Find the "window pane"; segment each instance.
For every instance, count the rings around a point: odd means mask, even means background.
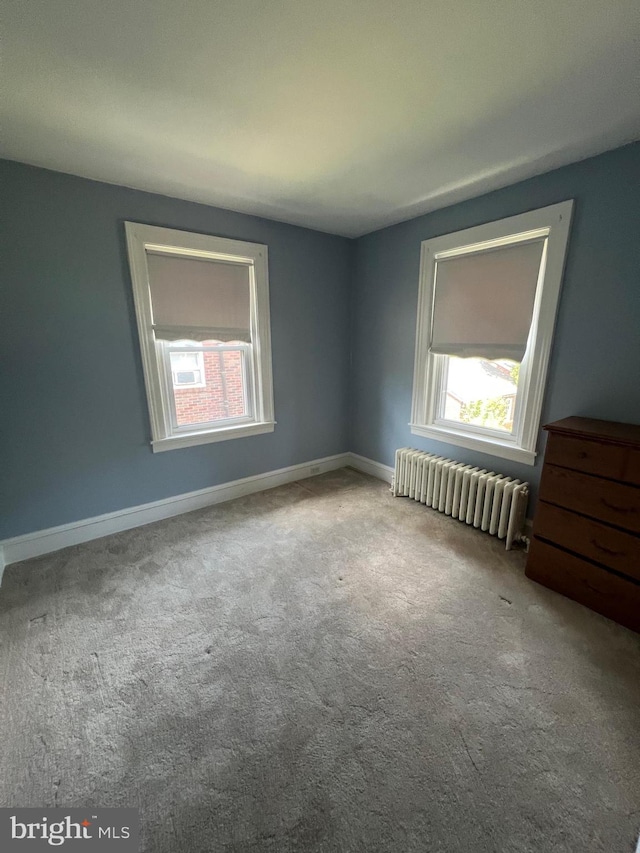
[[[520,364],[510,360],[489,360],[481,358],[466,358],[448,357],[441,407],[442,415],[446,420],[512,433]]]
[[[245,385],[244,349],[221,349],[217,352],[209,350],[192,353],[170,353],[174,385],[175,414],[177,426],[181,427],[250,416],[248,409]],[[198,383],[188,386],[176,381],[176,372],[174,366],[174,358],[183,355],[191,358],[196,357],[201,359],[202,375],[198,377]]]
[[[175,373],[175,380],[176,384],[193,384],[196,380],[194,371],[179,371]]]
[[[173,370],[194,370],[199,368],[199,355],[201,358],[201,353],[193,352],[171,352],[171,362]]]
[[[205,385],[204,374],[204,366],[203,353],[200,351],[192,352],[170,352],[170,361],[172,378],[174,389],[180,387]]]

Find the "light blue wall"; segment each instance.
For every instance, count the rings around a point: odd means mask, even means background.
[[[635,144],[352,241],[214,208],[99,183],[0,160],[4,223],[0,299],[0,539],[14,536],[348,450],[391,465],[396,447],[410,445],[447,454],[529,479],[536,489],[540,470],[415,437],[409,432],[420,242],[425,239],[571,198],[577,200],[542,422],[573,414],[640,423],[640,144]],[[152,451],[124,238],[125,219],[264,243],[269,246],[276,431],[272,434],[156,454]]]
[[[353,244],[348,240],[258,218],[91,181],[1,160],[2,209],[5,216],[0,303],[0,478],[0,539],[7,538],[348,450],[348,292]],[[125,219],[268,244],[269,254],[276,432],[270,434],[154,454],[149,446],[150,433],[124,237]]]
[[[640,144],[631,145],[369,235],[357,241],[352,299],[351,451],[392,466],[396,447],[412,446],[495,469],[531,481],[535,498],[540,475],[540,455],[534,468],[411,435],[408,425],[410,418],[420,246],[420,241],[572,198],[576,200],[565,275],[542,417],[543,424],[570,415],[640,423]],[[540,438],[538,450],[543,450],[544,438]]]

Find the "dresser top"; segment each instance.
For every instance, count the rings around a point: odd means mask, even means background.
[[[635,446],[640,445],[640,425],[608,421],[574,416],[565,418],[555,422],[545,425],[544,429],[550,432],[610,443]]]

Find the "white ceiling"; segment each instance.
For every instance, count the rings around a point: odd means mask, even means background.
[[[344,235],[355,236],[640,138],[640,1],[630,0],[225,0],[5,0],[2,102],[2,156],[96,179],[213,204]]]

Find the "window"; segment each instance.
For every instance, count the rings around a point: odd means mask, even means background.
[[[566,251],[573,201],[566,202],[422,242],[411,426],[411,433],[533,465],[550,351]]]
[[[203,350],[185,350],[183,351],[171,349],[169,354],[173,385],[174,390],[179,388],[194,387],[206,387]]]
[[[201,424],[224,423],[232,419],[250,417],[253,411],[247,368],[249,361],[249,353],[246,345],[241,343],[225,345],[217,341],[203,341],[201,346],[189,345],[189,341],[180,341],[165,347],[165,352],[169,359],[173,382],[173,398],[175,414],[174,427],[187,427]]]
[[[274,431],[271,362],[267,261],[267,246],[127,222],[126,229],[130,265],[152,432],[153,452]]]

